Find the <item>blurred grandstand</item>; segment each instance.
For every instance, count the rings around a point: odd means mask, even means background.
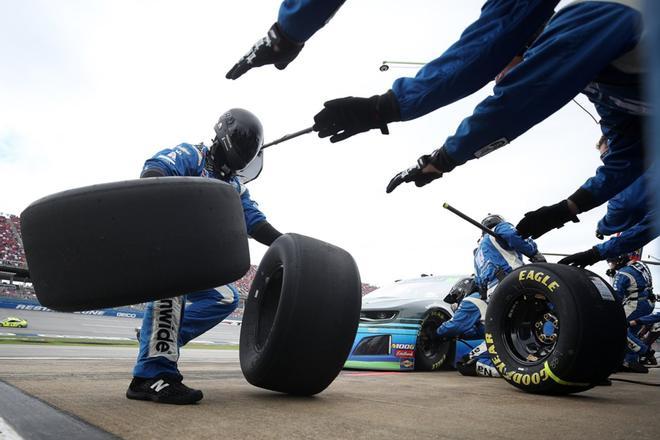
[[[21,237],[20,221],[19,217],[0,213],[0,265],[3,266],[25,269],[27,265]]]
[[[0,284],[0,297],[23,300],[36,301],[34,289],[28,280],[20,279],[14,280],[14,273],[27,272],[27,264],[21,237],[20,220],[18,216],[0,213],[0,273],[5,274]],[[228,319],[241,320],[243,315],[244,302],[248,295],[251,284],[256,274],[257,266],[252,265],[246,274],[234,283],[239,292],[241,298],[237,309]],[[362,296],[378,288],[362,282]],[[129,307],[139,310],[144,310],[144,304],[137,304]]]

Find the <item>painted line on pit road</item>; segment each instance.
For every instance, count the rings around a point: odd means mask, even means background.
[[[67,414],[52,406],[0,380],[0,395],[4,398],[0,399],[0,413],[5,421],[18,436],[10,439],[50,440],[55,439],[80,440],[117,440],[117,437],[72,415]],[[0,439],[4,439],[0,432]]]
[[[0,440],[23,440],[23,437],[17,434],[9,424],[0,416]]]

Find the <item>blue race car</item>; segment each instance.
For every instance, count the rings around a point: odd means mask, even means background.
[[[417,370],[431,371],[453,366],[455,358],[459,359],[482,341],[439,342],[434,336],[435,331],[440,324],[453,316],[452,306],[443,300],[454,284],[466,276],[423,276],[419,278],[398,281],[392,285],[377,289],[363,297],[360,321],[356,338],[344,367],[354,369],[405,371]]]

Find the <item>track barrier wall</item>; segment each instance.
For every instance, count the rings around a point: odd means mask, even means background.
[[[18,300],[6,298],[0,298],[0,308],[19,310],[23,310],[47,312],[56,312],[41,305],[36,301],[24,300]],[[145,312],[132,309],[103,309],[101,310],[94,310],[78,312],[73,312],[78,314],[100,316],[120,317],[131,318],[143,318]]]

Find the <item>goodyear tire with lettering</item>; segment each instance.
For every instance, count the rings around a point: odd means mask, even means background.
[[[239,195],[231,185],[216,180],[191,177],[163,177],[101,184],[62,192],[36,200],[21,213],[22,236],[31,278],[41,305],[60,311],[78,311],[118,306],[171,297],[229,283],[243,276],[249,268],[249,253],[245,223]]]
[[[259,266],[249,293],[242,322],[239,348],[241,369],[249,383],[261,388],[298,395],[312,395],[323,391],[337,376],[345,363],[356,335],[361,307],[361,286],[358,268],[351,255],[342,249],[319,240],[296,234],[285,234],[277,239],[266,252]]]
[[[433,310],[428,312],[422,321],[419,335],[418,335],[415,347],[415,369],[419,371],[435,371],[450,366],[454,357],[455,345],[454,341],[439,341],[435,333],[438,327],[444,322],[451,319],[446,313],[440,310]]]
[[[626,342],[626,324],[623,308],[616,300],[610,286],[596,274],[576,267],[545,263],[522,266],[510,273],[499,285],[490,298],[486,316],[486,342],[494,365],[507,382],[527,392],[545,394],[568,394],[588,390],[606,379],[622,363]]]

